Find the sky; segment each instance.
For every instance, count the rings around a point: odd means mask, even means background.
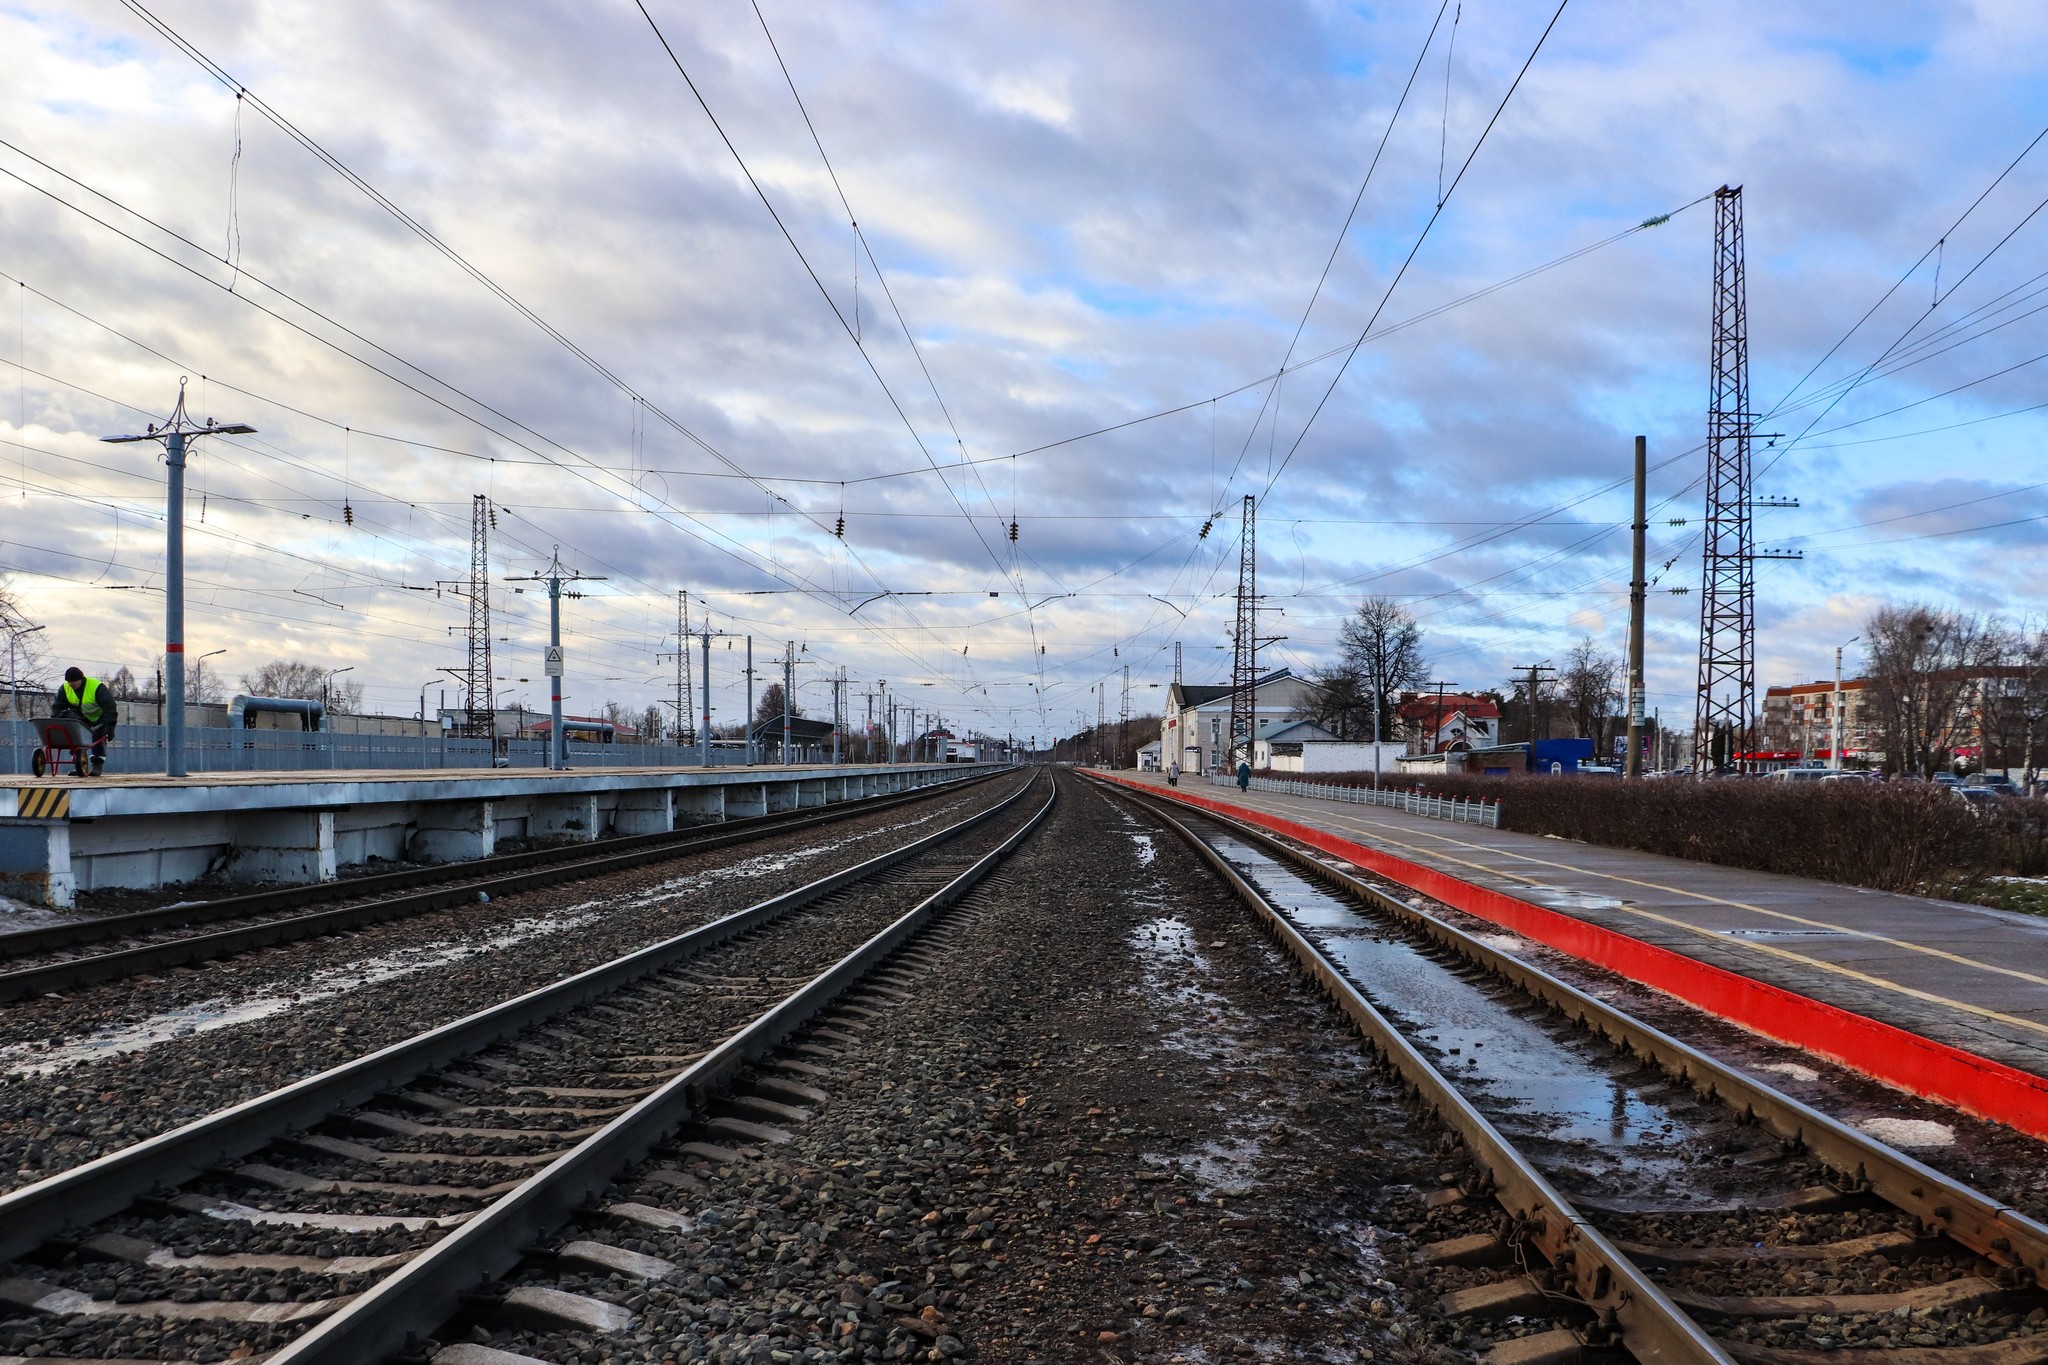
[[[0,569],[55,663],[150,674],[162,652],[166,473],[154,446],[98,443],[167,417],[185,378],[189,412],[259,429],[200,443],[188,476],[188,652],[229,681],[275,657],[349,670],[377,711],[459,701],[473,498],[490,499],[494,662],[501,702],[545,705],[546,599],[525,578],[553,559],[588,578],[562,610],[570,714],[673,701],[680,590],[694,631],[711,628],[714,720],[738,719],[746,636],[763,671],[794,649],[799,703],[827,715],[838,675],[857,724],[880,689],[963,730],[1050,738],[1105,714],[1156,712],[1179,644],[1190,683],[1227,678],[1244,496],[1255,497],[1263,666],[1318,667],[1365,593],[1394,595],[1420,619],[1435,679],[1478,689],[1590,639],[1618,656],[1626,639],[1631,442],[1650,442],[1649,705],[1687,722],[1696,665],[1716,187],[1741,186],[1758,495],[1758,545],[1802,555],[1757,565],[1758,686],[1820,678],[1878,605],[1916,601],[2038,622],[2048,605],[2048,396],[2048,141],[2048,10],[2024,3],[1677,3],[1157,4],[735,0],[448,5],[0,2]]]

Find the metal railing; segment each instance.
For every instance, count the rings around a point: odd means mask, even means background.
[[[1500,827],[1501,802],[1439,796],[1415,789],[1354,786],[1254,776],[1250,780],[1250,789],[1302,797],[1390,807],[1420,816],[1458,823],[1468,823],[1496,829]],[[1236,786],[1236,778],[1213,772],[1207,776],[1212,785]]]
[[[485,739],[324,731],[188,727],[185,734],[189,770],[194,774],[268,771],[489,769],[496,766],[543,769],[548,765],[546,739]],[[701,757],[695,745],[578,743],[571,738],[567,747],[570,768],[698,766]],[[123,723],[109,742],[105,771],[109,774],[161,774],[165,767],[164,726]],[[25,718],[13,722],[0,715],[0,773],[25,776],[31,773],[31,756],[41,744],[38,722]],[[710,752],[711,766],[745,766],[745,750],[714,747]],[[828,751],[817,763],[829,763]]]

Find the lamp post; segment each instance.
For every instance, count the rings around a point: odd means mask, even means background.
[[[171,417],[162,425],[151,424],[143,435],[124,435],[101,438],[108,443],[162,442],[167,467],[165,669],[166,768],[169,777],[187,776],[185,747],[184,606],[184,485],[188,440],[203,435],[254,434],[256,428],[243,424],[196,423],[185,413],[185,378],[181,376],[178,401]]]
[[[10,627],[9,632],[10,762],[12,771],[19,771],[20,757],[18,727],[19,718],[18,695],[17,644],[21,636],[36,633],[46,629],[44,625],[22,628]]]
[[[193,689],[195,693],[203,691],[203,664],[206,659],[219,656],[227,652],[226,647],[205,653],[194,660],[193,681]]]
[[[1831,704],[1831,750],[1830,767],[1836,770],[1842,770],[1844,734],[1842,688],[1843,654],[1845,647],[1860,640],[1860,635],[1835,646],[1835,676]]]
[[[353,666],[346,666],[341,668],[328,671],[323,681],[323,709],[331,709],[331,684],[333,677],[353,670]],[[323,715],[323,724],[326,719]]]

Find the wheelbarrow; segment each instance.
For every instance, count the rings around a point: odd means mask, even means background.
[[[74,769],[83,769],[89,760],[93,737],[91,729],[76,717],[42,719],[39,723],[42,745],[32,753],[31,764],[33,775],[40,777],[54,773],[67,756]]]

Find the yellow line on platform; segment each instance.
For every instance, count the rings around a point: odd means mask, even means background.
[[[1617,903],[1616,909],[1666,926],[1681,929],[1720,944],[1731,945],[1779,958],[1918,999],[2048,1036],[2048,1025],[1927,991],[1781,947],[1739,939],[1639,907]],[[1495,853],[1529,862],[1671,893],[1902,947],[1973,968],[2048,986],[2048,977],[2001,967],[1908,941],[1652,882],[1549,861],[1429,833],[1430,838],[1477,851]],[[1434,856],[1468,868],[1550,890],[1546,883],[1427,847],[1410,844],[1380,831],[1401,828],[1330,813],[1322,818],[1363,833],[1369,829],[1382,841],[1415,854]],[[1265,808],[1277,815],[1285,809]]]

